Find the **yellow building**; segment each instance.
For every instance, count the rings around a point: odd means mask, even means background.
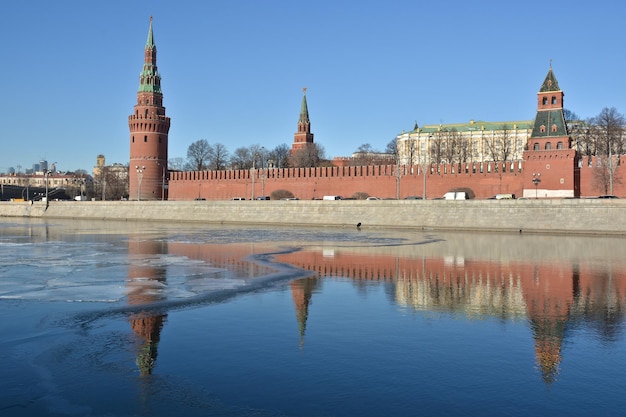
[[[416,124],[413,130],[408,132],[404,131],[396,137],[398,150],[399,163],[403,165],[411,165],[429,163],[452,163],[520,160],[533,129],[533,121],[489,122],[472,120],[468,123],[428,125],[420,127]]]

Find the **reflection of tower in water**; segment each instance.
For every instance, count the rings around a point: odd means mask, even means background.
[[[296,316],[299,328],[300,348],[302,348],[304,344],[304,338],[306,330],[306,324],[308,316],[308,310],[312,295],[315,290],[321,283],[319,278],[305,278],[292,281],[290,285],[292,297],[296,311]]]
[[[535,346],[535,359],[543,380],[549,385],[557,379],[562,358],[562,346],[572,321],[583,320],[589,325],[599,328],[606,340],[614,340],[617,324],[623,321],[626,302],[626,268],[620,263],[602,271],[594,263],[538,262],[523,259],[504,263],[488,260],[456,258],[453,262],[445,257],[403,257],[345,251],[337,252],[330,258],[318,250],[311,250],[278,255],[276,259],[315,272],[322,276],[340,276],[359,281],[363,280],[390,283],[394,288],[394,298],[397,304],[421,310],[440,310],[454,312],[472,318],[493,316],[502,319],[526,319],[532,332]],[[302,289],[292,289],[299,321],[306,320],[310,298]]]
[[[128,273],[128,304],[133,305],[149,304],[162,299],[162,289],[165,284],[166,278],[165,268],[159,261],[158,255],[167,253],[167,243],[161,241],[138,240],[129,242],[128,250],[130,263]],[[128,318],[134,333],[140,338],[142,343],[137,354],[137,365],[142,376],[151,374],[156,361],[158,344],[161,330],[166,319],[167,315],[146,311],[139,311]]]

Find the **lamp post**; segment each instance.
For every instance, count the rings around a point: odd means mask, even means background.
[[[264,154],[265,148],[263,147],[261,147],[261,163],[262,167],[261,170],[262,190],[262,197],[265,198],[265,193],[264,189],[265,183],[265,167]]]
[[[46,205],[46,209],[49,205],[48,196],[48,179],[49,175],[51,172],[50,170],[46,170],[44,174],[45,182],[45,193]]]
[[[540,179],[541,174],[539,173],[533,173],[532,176],[533,176],[532,181],[535,186],[536,192],[536,197],[534,198],[538,199],[538,186],[541,181],[541,177]]]
[[[138,185],[137,200],[140,201],[140,197],[141,193],[140,191],[141,189],[141,185],[143,174],[144,169],[145,171],[145,166],[136,166],[137,177],[138,181]]]
[[[162,175],[161,192],[162,190],[161,197],[162,202],[164,199],[165,181],[165,179],[166,165],[162,165],[159,161],[156,161],[156,164],[160,167],[162,168]]]

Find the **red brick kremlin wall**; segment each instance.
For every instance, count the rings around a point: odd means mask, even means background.
[[[424,183],[421,166],[400,166],[398,179],[398,167],[393,165],[309,168],[288,168],[256,169],[253,176],[251,170],[198,171],[190,172],[170,172],[169,189],[169,200],[192,200],[200,197],[209,200],[226,200],[236,197],[250,198],[269,194],[273,191],[283,189],[290,191],[300,199],[312,199],[321,198],[325,195],[340,195],[347,198],[360,191],[381,198],[402,198],[409,196],[422,196]],[[522,197],[525,183],[527,189],[534,189],[530,179],[532,172],[525,170],[526,162],[522,161],[432,165],[426,176],[426,194],[429,199],[439,197],[454,188],[464,187],[472,189],[478,199],[487,198],[499,193],[511,193]],[[574,176],[573,172],[575,163],[572,159],[547,161],[542,158],[541,169],[542,179],[541,188],[551,185],[558,188],[560,178],[565,178],[565,186],[570,187],[569,183]],[[606,194],[595,178],[598,165],[598,157],[580,159],[580,197],[588,197]],[[614,195],[626,197],[626,179],[621,173],[626,163],[626,156],[615,157]]]
[[[270,195],[272,191],[283,189],[291,191],[299,199],[309,199],[321,198],[325,195],[337,195],[348,197],[359,192],[382,198],[396,198],[399,190],[399,197],[422,196],[424,180],[421,166],[400,166],[398,179],[398,167],[394,165],[378,165],[376,166],[357,166],[310,168],[292,168],[256,169],[253,174],[250,170],[205,171],[199,172],[170,172],[169,193],[169,200],[192,200],[196,198],[205,198],[209,200],[225,200],[240,196],[249,199],[253,196]],[[519,161],[503,163],[451,164],[432,165],[426,176],[426,192],[429,199],[441,196],[452,188],[459,187],[470,187],[478,198],[486,198],[498,193],[511,193],[521,195],[523,181]]]

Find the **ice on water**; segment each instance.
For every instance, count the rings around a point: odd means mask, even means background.
[[[0,241],[0,299],[13,299],[69,302],[103,302],[114,303],[126,300],[132,292],[140,291],[144,297],[152,295],[154,299],[169,300],[193,297],[215,289],[230,289],[246,284],[244,280],[237,277],[231,271],[213,266],[205,262],[169,254],[129,255],[126,247],[110,242],[73,242],[55,241],[24,243]],[[142,276],[143,269],[150,271],[148,275]]]

